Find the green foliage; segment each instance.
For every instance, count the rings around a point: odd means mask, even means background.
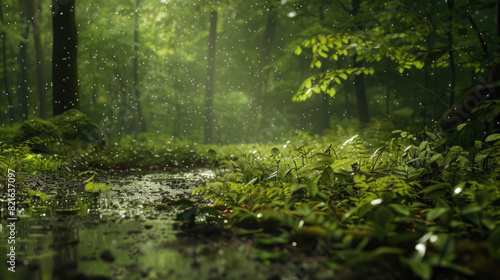
[[[35,118],[23,122],[14,140],[15,142],[20,143],[26,142],[31,147],[33,151],[42,152],[46,152],[54,148],[53,144],[60,139],[60,131],[56,125],[48,121]]]
[[[25,145],[20,145],[13,147],[4,143],[0,143],[0,176],[6,176],[8,169],[12,169],[23,174],[35,174],[39,171],[56,172],[62,165],[61,159],[56,155],[37,154],[32,152],[31,148]]]
[[[336,270],[351,267],[358,269],[361,264],[378,263],[397,271],[404,267],[422,279],[431,279],[438,268],[453,273],[472,275],[483,272],[463,261],[459,247],[463,239],[479,242],[488,237],[489,258],[498,258],[498,225],[500,193],[498,186],[498,172],[500,168],[499,138],[497,134],[488,135],[484,141],[477,140],[473,149],[466,150],[460,146],[448,146],[442,134],[429,131],[414,133],[394,129],[392,138],[377,142],[373,145],[359,134],[346,139],[330,138],[315,146],[287,143],[286,148],[266,147],[245,153],[237,159],[222,161],[221,169],[226,171],[219,174],[214,182],[195,189],[194,193],[202,196],[230,217],[237,233],[254,236],[254,242],[261,244],[277,238],[293,241],[305,246],[321,244],[322,240],[329,242],[328,261],[335,264]],[[268,261],[284,257],[267,254],[261,250],[254,253],[263,260]],[[399,260],[398,264],[384,262],[382,255]],[[262,232],[269,234],[263,241]],[[366,136],[374,132],[364,132]]]

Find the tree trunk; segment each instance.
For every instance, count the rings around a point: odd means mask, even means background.
[[[497,0],[497,16],[496,20],[497,24],[497,38],[499,38],[500,34],[500,0]],[[499,131],[500,129],[500,115],[496,115],[494,119],[494,126],[495,130]],[[492,71],[492,76],[494,77],[498,77],[500,76],[498,72],[499,72],[499,67],[495,67]]]
[[[45,71],[44,67],[45,63],[44,58],[43,43],[42,43],[40,34],[41,32],[41,20],[42,0],[30,0],[33,8],[33,19],[32,23],[33,27],[33,35],[35,47],[36,61],[37,83],[38,90],[39,104],[40,109],[39,114],[40,118],[45,119],[48,115],[48,109],[46,97],[46,88]]]
[[[139,17],[139,10],[140,0],[136,0],[136,9],[134,31],[134,46],[133,69],[133,77],[135,105],[137,112],[137,118],[134,120],[139,123],[135,125],[136,129],[140,127],[140,132],[146,132],[146,126],[145,119],[143,115],[142,108],[140,102],[140,93],[138,79],[138,75],[139,71],[138,67],[139,45],[138,23]]]
[[[385,75],[385,87],[386,91],[385,102],[385,114],[387,118],[390,118],[391,114],[391,105],[392,101],[391,96],[391,92],[392,88],[391,83],[391,78],[389,73],[390,69],[390,63],[388,60],[386,64]]]
[[[7,97],[9,105],[10,120],[10,124],[12,127],[12,125],[15,120],[15,110],[13,102],[9,84],[7,66],[6,45],[6,34],[7,33],[3,32],[1,33],[2,39],[2,54],[3,72],[4,92]],[[0,19],[2,24],[4,23],[3,6],[4,5],[0,5]]]
[[[354,78],[354,83],[357,102],[359,118],[362,123],[368,123],[370,119],[368,107],[368,104],[366,92],[365,81],[364,74],[356,74]],[[358,62],[354,62],[354,67],[359,68],[363,67],[363,63],[360,61],[356,61]],[[356,60],[357,55],[355,55],[353,60]]]
[[[24,25],[24,29],[22,33],[22,37],[23,39],[20,43],[20,85],[18,95],[18,100],[21,105],[21,120],[27,120],[29,113],[29,108],[28,104],[29,100],[28,96],[27,73],[27,44],[29,32],[28,14],[27,9],[24,5],[21,13],[21,21]],[[20,1],[22,6],[24,1]]]
[[[327,94],[322,94],[318,95],[318,102],[319,100],[318,109],[318,115],[317,113],[318,118],[316,122],[314,124],[314,133],[318,134],[322,134],[325,130],[330,128],[330,113],[329,109],[330,105],[329,98],[331,97]]]
[[[257,71],[255,75],[256,81],[254,90],[254,94],[252,104],[253,123],[250,128],[250,137],[260,128],[258,126],[260,114],[262,113],[262,102],[263,92],[265,91],[266,81],[268,80],[267,75],[267,71],[264,70],[265,66],[268,65],[271,55],[272,47],[274,39],[277,22],[275,16],[274,7],[271,7],[271,10],[269,11],[260,54],[259,63]]]
[[[330,128],[330,101],[329,103],[330,96],[324,93],[319,95],[319,105],[318,109],[319,109],[318,115],[319,119],[316,123],[317,124],[314,128],[315,133],[320,134],[324,132],[325,130]],[[318,8],[319,19],[320,23],[324,20],[324,6],[320,5]]]
[[[452,34],[453,28],[453,18],[454,0],[447,0],[448,8],[449,13],[450,11],[449,24],[449,30],[447,34],[448,45],[448,49],[450,64],[451,77],[450,84],[450,92],[449,105],[450,107],[454,105],[455,99],[455,94],[456,74],[453,47],[453,38]]]
[[[354,84],[357,101],[359,116],[360,121],[363,123],[368,123],[370,119],[368,108],[368,103],[367,99],[364,74],[356,74],[354,78]],[[360,0],[352,0],[352,15],[355,16],[359,13],[361,2]],[[363,63],[361,61],[357,61],[357,55],[354,55],[353,59],[355,68],[359,68],[363,67]]]
[[[215,69],[215,58],[217,26],[217,11],[211,9],[210,22],[210,27],[208,49],[208,54],[206,87],[205,102],[205,113],[204,140],[205,144],[213,143],[213,128],[214,124],[213,113],[213,100]]]
[[[74,108],[79,109],[78,73],[77,70],[77,31],[75,19],[75,0],[53,0],[52,14],[53,18],[53,55],[52,68],[53,90],[53,115],[58,115],[66,111]]]
[[[351,119],[352,115],[351,114],[351,104],[349,96],[349,90],[344,90],[344,94],[346,106],[345,107],[344,116],[348,118],[349,119]]]

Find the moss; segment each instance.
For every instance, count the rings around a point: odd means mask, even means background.
[[[60,139],[60,133],[57,127],[52,123],[48,121],[37,118],[33,118],[33,119],[25,121],[22,124],[14,139],[14,142],[21,143],[26,143],[33,151],[38,152],[45,152],[49,151],[51,145]]]
[[[64,139],[77,144],[91,144],[97,146],[105,146],[106,138],[104,132],[84,113],[76,109],[71,109],[50,119],[50,121],[58,128],[61,133],[61,137]]]
[[[48,120],[43,120],[36,118],[24,122],[16,134],[13,142],[28,144],[32,151],[37,152],[56,152],[61,153],[61,144],[69,149],[73,149],[80,145],[91,145],[99,147],[103,147],[107,141],[104,132],[87,116],[74,108],[62,114],[55,116]]]

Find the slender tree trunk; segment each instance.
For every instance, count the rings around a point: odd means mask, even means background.
[[[447,34],[449,58],[450,62],[451,79],[450,82],[450,90],[449,107],[452,107],[455,101],[455,93],[456,73],[453,48],[453,38],[452,34],[453,28],[453,18],[454,0],[447,0],[448,7],[449,13],[450,11],[449,24],[449,30]]]
[[[217,33],[217,10],[211,10],[210,21],[210,27],[208,49],[208,55],[206,87],[205,102],[205,114],[204,139],[205,144],[213,143],[213,128],[214,124],[213,113],[213,96],[214,88],[215,66],[216,35]]]
[[[146,123],[144,118],[140,101],[140,93],[138,79],[138,75],[139,71],[138,67],[139,45],[138,23],[139,19],[139,10],[140,0],[136,0],[136,7],[137,11],[135,15],[134,36],[134,47],[133,70],[133,77],[135,105],[137,112],[137,116],[136,123],[138,120],[138,124],[134,127],[139,128],[141,132],[146,132]]]
[[[255,75],[256,81],[254,91],[254,95],[252,103],[253,124],[251,124],[250,132],[251,136],[258,130],[259,117],[263,110],[262,105],[263,107],[262,100],[266,85],[266,81],[268,80],[267,73],[264,69],[266,65],[268,65],[271,55],[272,47],[275,35],[277,23],[275,16],[274,6],[270,8],[272,9],[269,11],[262,44],[259,61],[258,69]]]
[[[53,90],[53,115],[58,115],[66,111],[74,108],[79,109],[78,73],[77,68],[77,31],[75,19],[75,0],[53,0],[52,14],[53,20],[53,55],[52,68]]]
[[[330,96],[327,94],[322,94],[318,95],[318,100],[319,104],[318,109],[318,120],[315,122],[314,131],[317,134],[321,134],[325,130],[330,128],[330,111],[329,109],[330,105],[330,101],[329,103]]]
[[[497,24],[497,38],[499,38],[500,34],[500,0],[497,0],[497,16],[496,20]],[[497,115],[494,119],[494,127],[496,131],[500,130],[500,115]],[[492,75],[494,78],[495,80],[498,76],[499,78],[499,68],[497,65],[492,71]],[[500,47],[500,43],[499,46],[497,47]]]
[[[390,63],[388,60],[386,64],[385,75],[385,87],[386,91],[385,100],[385,114],[387,118],[390,118],[391,114],[391,101],[392,103],[391,94],[391,89],[392,91],[391,84],[391,78],[389,74],[390,68]]]
[[[329,103],[330,96],[324,93],[319,95],[319,105],[318,109],[319,109],[318,115],[319,119],[317,121],[317,126],[315,126],[315,133],[320,134],[324,132],[325,130],[330,128],[330,101]],[[324,19],[324,7],[325,6],[321,5],[318,8],[319,20],[321,23]]]
[[[354,78],[354,84],[357,101],[359,116],[360,121],[363,123],[369,123],[370,117],[368,107],[368,103],[367,99],[365,83],[365,78],[364,74],[356,74]],[[352,0],[352,15],[355,17],[359,12],[360,6],[361,4],[361,0]],[[354,67],[359,68],[363,67],[363,63],[361,61],[357,61],[357,55],[353,56],[354,63]]]
[[[27,80],[27,44],[29,32],[29,27],[27,11],[26,7],[23,7],[23,9],[21,12],[21,21],[24,25],[24,29],[22,33],[22,37],[23,39],[20,44],[20,79],[20,86],[18,94],[18,99],[21,106],[21,120],[28,120],[29,110],[29,105],[28,107],[29,98]],[[22,5],[24,1],[20,1]]]
[[[42,0],[31,0],[34,9],[33,14],[33,19],[32,23],[33,27],[33,35],[35,47],[36,59],[37,84],[40,110],[39,113],[40,118],[45,119],[48,115],[48,110],[46,94],[45,66],[43,46],[40,35],[42,3]]]
[[[365,83],[365,78],[363,74],[356,74],[354,78],[354,85],[356,94],[359,116],[359,118],[362,123],[368,123],[370,119],[368,107],[368,103],[367,99]],[[360,60],[354,63],[355,68],[359,68],[363,67],[363,64]],[[357,55],[355,55],[353,60],[356,60]]]
[[[12,125],[15,120],[15,109],[10,91],[10,89],[8,77],[7,64],[6,43],[6,34],[7,33],[3,32],[1,33],[2,39],[2,56],[3,72],[4,92],[7,97],[9,105],[8,108],[9,108],[10,118],[10,124],[12,127]],[[2,24],[4,23],[3,6],[4,5],[0,5],[0,19]]]
[[[351,105],[349,95],[350,90],[344,90],[345,104],[346,102],[345,111],[345,116],[349,118],[350,120],[351,116]]]

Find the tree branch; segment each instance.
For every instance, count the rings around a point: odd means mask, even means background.
[[[334,1],[336,2],[340,5],[342,9],[346,11],[346,12],[350,14],[353,12],[347,8],[341,1],[337,0]]]

